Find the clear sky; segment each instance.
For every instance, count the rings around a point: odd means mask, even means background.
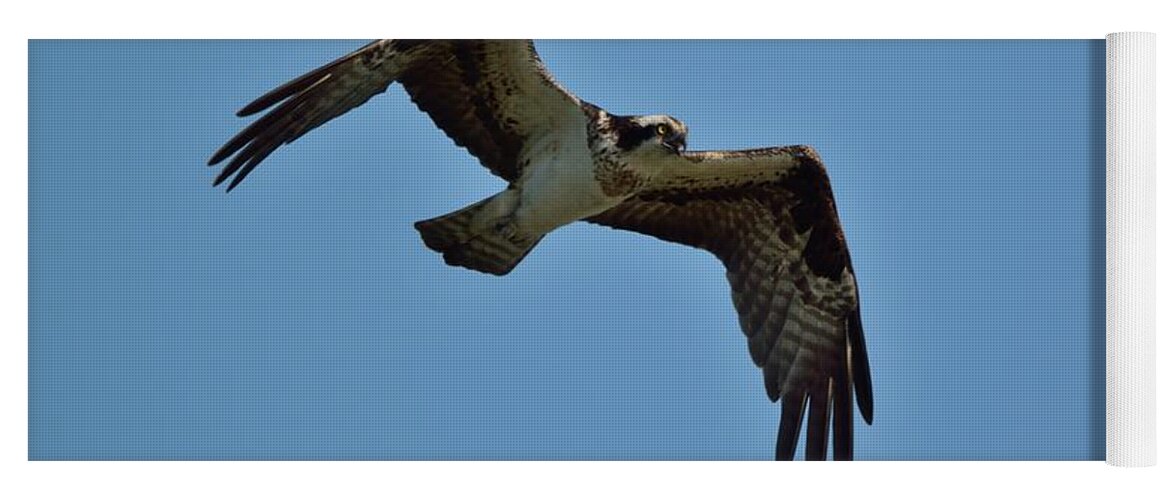
[[[236,109],[271,88],[361,45],[361,41],[32,41],[30,45],[30,211],[29,452],[32,459],[771,459],[780,407],[769,402],[738,325],[721,264],[705,252],[579,222],[552,233],[506,278],[449,267],[422,245],[411,223],[454,210],[502,189],[504,184],[446,138],[398,87],[274,154],[230,196],[210,186],[216,170],[203,167],[210,153],[249,121],[233,117]],[[555,77],[581,97],[619,114],[668,113],[688,124],[691,150],[806,144],[817,147],[828,167],[860,285],[875,392],[875,425],[856,428],[857,459],[1104,459],[1104,43],[1069,41],[539,41],[536,46]]]

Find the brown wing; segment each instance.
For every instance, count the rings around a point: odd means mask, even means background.
[[[214,181],[216,185],[235,175],[227,189],[232,190],[273,151],[385,91],[392,82],[400,82],[420,109],[429,114],[435,123],[459,145],[468,149],[485,167],[510,182],[520,176],[522,147],[530,137],[548,132],[581,115],[578,99],[563,89],[549,76],[529,40],[481,40],[441,41],[379,40],[279,87],[246,105],[237,115],[246,116],[275,107],[230,140],[210,158],[210,166],[232,158]]]
[[[852,459],[853,396],[855,391],[864,420],[871,423],[873,403],[869,368],[863,340],[856,282],[825,169],[812,148],[799,146],[732,152],[687,153],[638,196],[587,221],[708,250],[724,263],[742,328],[748,339],[751,358],[763,371],[766,390],[771,401],[782,400],[782,415],[777,444],[777,459],[793,459],[804,412],[808,408],[807,459],[825,459],[831,419],[834,431],[834,459]]]

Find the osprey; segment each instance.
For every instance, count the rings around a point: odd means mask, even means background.
[[[539,59],[531,41],[430,41],[378,40],[266,93],[237,112],[242,117],[273,108],[230,140],[211,157],[209,166],[230,160],[215,179],[215,186],[229,179],[229,192],[278,147],[351,110],[398,81],[413,100],[450,138],[509,184],[502,192],[460,210],[414,224],[426,246],[442,255],[447,264],[498,275],[508,274],[549,231],[579,220],[640,233],[712,252],[725,265],[733,299],[753,362],[762,369],[767,397],[782,404],[775,458],[793,460],[803,419],[808,412],[805,459],[826,459],[831,425],[835,460],[853,458],[853,403],[855,395],[864,421],[872,423],[873,401],[856,281],[825,168],[813,148],[804,145],[733,151],[686,152],[687,126],[670,116],[617,116],[579,99],[555,82]]]

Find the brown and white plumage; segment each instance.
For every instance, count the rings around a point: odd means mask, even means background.
[[[238,112],[241,117],[272,109],[230,140],[211,157],[210,165],[227,161],[214,184],[230,179],[228,191],[234,188],[275,149],[363,103],[397,81],[445,133],[510,185],[505,191],[450,214],[415,224],[427,246],[443,255],[446,263],[498,275],[508,274],[548,231],[580,219],[710,251],[723,262],[752,359],[763,371],[768,398],[783,403],[776,450],[777,459],[793,459],[803,417],[808,412],[806,459],[826,459],[829,436],[833,435],[835,460],[853,457],[853,402],[856,395],[864,420],[872,421],[873,401],[868,361],[863,340],[856,280],[825,168],[812,148],[801,146],[725,152],[684,152],[687,129],[680,121],[664,116],[614,116],[571,95],[549,76],[529,41],[401,41],[379,40],[265,94]]]
[[[232,157],[215,181],[216,185],[235,175],[227,189],[232,190],[267,156],[280,147],[386,91],[391,83],[400,82],[413,100],[458,145],[466,148],[495,174],[511,182],[519,176],[520,153],[527,139],[545,132],[569,112],[576,112],[580,102],[549,77],[529,40],[451,41],[378,40],[266,93],[241,109],[236,115],[243,117],[274,108],[226,143],[209,159],[212,166]]]
[[[864,420],[872,421],[872,394],[868,362],[862,336],[857,289],[846,243],[840,226],[827,174],[813,149],[801,146],[742,151],[686,153],[636,196],[588,221],[706,250],[717,256],[725,265],[741,327],[748,339],[751,358],[763,371],[767,394],[772,401],[782,400],[783,414],[778,436],[777,459],[793,459],[804,408],[809,412],[806,459],[825,459],[830,415],[834,421],[835,459],[852,458],[852,408],[855,386]]]

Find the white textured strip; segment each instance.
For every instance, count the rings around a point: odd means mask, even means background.
[[[1107,463],[1119,466],[1151,466],[1156,460],[1155,377],[1155,283],[1155,34],[1126,32],[1107,35],[1106,41],[1107,197],[1106,315],[1107,319],[1106,402]]]

